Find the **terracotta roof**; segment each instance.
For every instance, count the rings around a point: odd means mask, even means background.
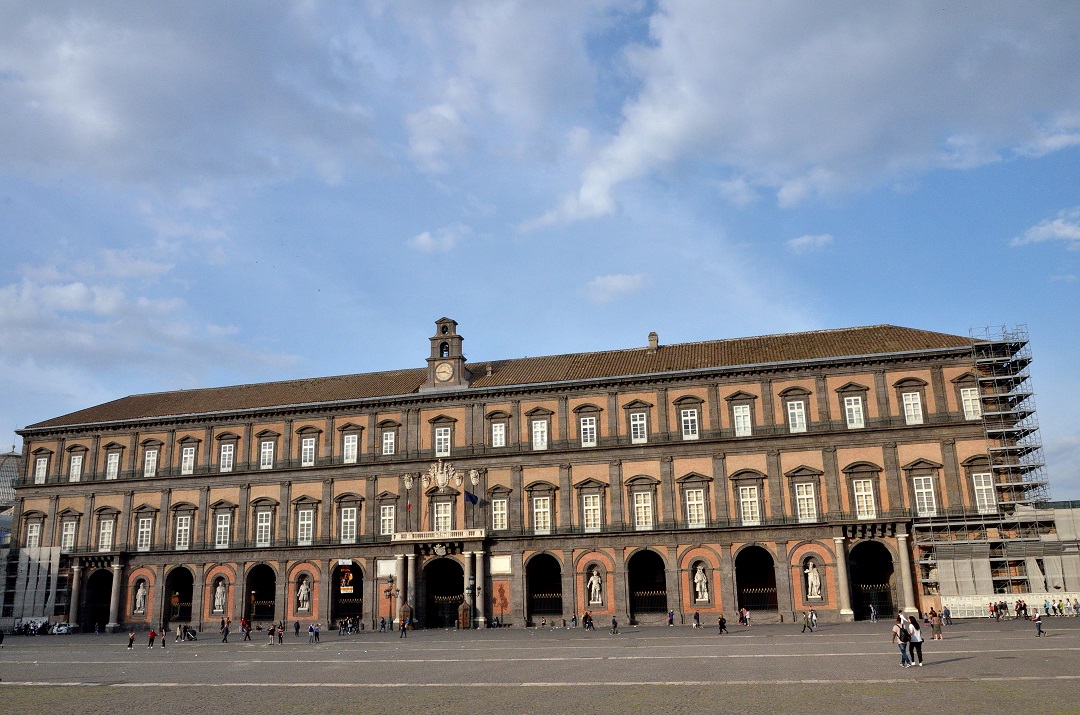
[[[492,388],[541,383],[651,374],[696,369],[786,362],[969,347],[970,338],[888,325],[862,327],[666,345],[650,353],[646,347],[619,350],[467,363],[473,377],[472,388]],[[428,371],[424,367],[405,370],[135,395],[30,425],[29,429],[136,419],[209,413],[382,397],[416,393],[425,380]]]

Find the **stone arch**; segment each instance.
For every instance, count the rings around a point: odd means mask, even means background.
[[[734,556],[734,570],[736,582],[737,604],[739,608],[745,608],[752,612],[774,612],[778,610],[776,567],[775,555],[761,544],[751,543],[740,548]]]
[[[655,614],[666,614],[669,608],[666,575],[667,563],[663,556],[656,551],[646,548],[640,548],[627,558],[627,583],[629,594],[629,612],[631,623],[639,623],[644,621],[656,621]]]
[[[560,559],[547,551],[534,554],[525,562],[526,608],[526,623],[537,626],[538,618],[561,617],[563,610],[562,575],[562,564]]]

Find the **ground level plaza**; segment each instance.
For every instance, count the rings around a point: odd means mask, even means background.
[[[148,650],[144,633],[128,651],[126,634],[7,638],[0,656],[0,695],[8,713],[114,713],[119,709],[169,713],[266,712],[337,713],[377,707],[380,713],[581,713],[749,712],[753,713],[912,712],[947,703],[951,713],[997,713],[1035,707],[1040,714],[1075,711],[1080,698],[1080,618],[1045,618],[1046,638],[1037,638],[1029,621],[967,620],[945,629],[945,640],[925,642],[923,668],[900,669],[898,649],[889,642],[890,622],[825,625],[812,635],[793,625],[731,626],[732,633],[720,636],[714,628],[621,627],[620,635],[610,635],[605,628],[546,631],[513,628],[481,631],[426,630],[410,633],[408,637],[367,632],[344,636],[324,631],[321,644],[309,645],[306,634],[286,634],[284,646],[268,645],[260,633],[247,643],[234,633],[226,645],[209,633],[196,643],[176,643],[169,636],[166,649]]]

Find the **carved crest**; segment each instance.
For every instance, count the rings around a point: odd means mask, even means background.
[[[440,489],[445,488],[452,480],[456,486],[459,487],[463,484],[463,476],[455,470],[454,466],[450,463],[444,463],[441,459],[435,464],[430,465],[428,472],[422,479],[424,488],[428,488],[431,484],[435,484]]]

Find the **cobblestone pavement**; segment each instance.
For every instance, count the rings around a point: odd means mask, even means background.
[[[345,713],[349,712],[510,714],[585,713],[744,713],[921,712],[945,709],[953,713],[1015,713],[1026,707],[1041,714],[1080,712],[1080,618],[1046,619],[1047,638],[1036,638],[1030,622],[965,621],[946,629],[945,640],[924,644],[925,667],[901,669],[897,647],[889,642],[890,622],[825,625],[814,634],[801,634],[799,625],[759,625],[720,636],[714,629],[670,628],[629,628],[619,635],[571,630],[416,631],[403,640],[392,634],[324,635],[320,645],[287,635],[285,646],[267,645],[262,638],[223,644],[211,633],[196,643],[168,643],[148,650],[144,633],[129,652],[124,634],[7,638],[0,659],[0,713],[117,713],[119,708],[158,713]]]

